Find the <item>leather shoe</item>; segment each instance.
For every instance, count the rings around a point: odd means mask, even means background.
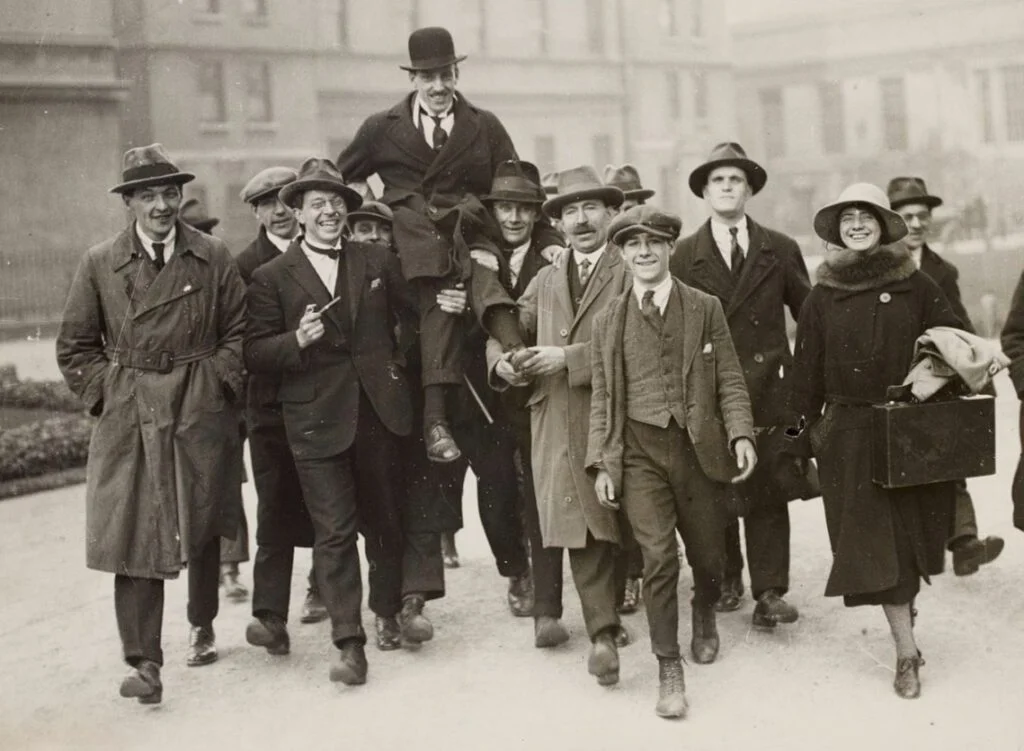
[[[187,665],[191,667],[207,665],[217,661],[218,653],[215,644],[215,637],[212,625],[208,627],[190,625],[189,644],[187,652]]]
[[[656,706],[656,714],[661,717],[672,719],[685,717],[688,708],[688,704],[685,693],[685,682],[682,664],[679,658],[659,658],[659,699]]]
[[[251,645],[265,648],[270,655],[287,655],[290,651],[290,639],[285,622],[279,616],[269,615],[262,617],[255,617],[248,625],[246,629],[246,640]]]
[[[744,591],[743,581],[741,576],[735,577],[726,577],[722,584],[720,597],[713,608],[718,612],[732,612],[741,608],[741,602]]]
[[[953,551],[953,568],[956,576],[966,576],[976,573],[981,565],[987,564],[995,560],[1002,552],[1004,545],[1004,540],[996,536],[988,536],[983,541],[976,537],[968,539],[956,545]]]
[[[300,622],[304,624],[308,624],[320,622],[328,618],[328,612],[319,594],[316,589],[310,588],[307,592],[305,600],[302,607],[300,618]]]
[[[921,685],[919,677],[919,668],[925,663],[919,652],[917,657],[898,658],[894,683],[894,689],[897,695],[905,699],[915,699],[919,697],[921,692]]]
[[[391,651],[401,648],[401,633],[399,624],[396,617],[391,617],[375,616],[376,644],[377,648],[382,651]]]
[[[625,579],[622,601],[616,610],[621,614],[631,614],[637,612],[641,598],[641,578],[629,578]]]
[[[606,629],[597,635],[593,643],[588,660],[588,672],[596,677],[599,685],[608,686],[618,683],[620,666],[617,648],[610,631]]]
[[[768,589],[759,596],[752,615],[752,623],[755,628],[769,630],[774,629],[777,624],[782,623],[789,624],[798,620],[799,614],[797,609],[784,600],[777,590]]]
[[[621,624],[616,627],[613,634],[613,638],[616,645],[620,649],[625,647],[632,643],[633,639],[628,629]]]
[[[551,648],[556,647],[568,641],[570,637],[568,631],[559,619],[551,616],[540,616],[535,618],[535,647],[540,648]]]
[[[450,463],[459,459],[462,455],[447,425],[443,423],[437,422],[425,429],[425,442],[427,457],[431,462],[440,463]]]
[[[403,598],[403,606],[398,618],[400,629],[400,634],[403,640],[414,645],[429,641],[433,638],[433,627],[430,621],[423,614],[425,601],[422,595],[408,595]]]
[[[238,579],[239,573],[237,564],[223,564],[221,568],[220,580],[220,584],[223,589],[226,599],[233,602],[243,602],[248,599],[249,593],[246,587],[240,583]]]
[[[517,617],[528,617],[532,615],[534,604],[534,592],[531,572],[527,569],[527,572],[519,576],[509,577],[509,585],[507,597],[508,604],[512,614]]]
[[[719,651],[720,642],[716,624],[715,608],[708,606],[700,606],[692,605],[692,628],[691,651],[695,662],[699,664],[710,664],[714,662]]]
[[[348,639],[342,645],[339,650],[334,653],[330,667],[329,674],[330,681],[343,683],[350,686],[365,684],[368,670],[368,666],[363,645],[356,639]]]
[[[120,689],[120,696],[127,698],[136,698],[140,704],[159,704],[162,700],[162,683],[160,677],[160,667],[154,662],[147,660],[141,660],[137,666],[131,669],[121,682]]]
[[[460,561],[458,552],[455,543],[455,536],[454,532],[445,532],[441,534],[441,548],[444,567],[451,569],[460,567]]]

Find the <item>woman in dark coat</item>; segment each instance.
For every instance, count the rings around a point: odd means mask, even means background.
[[[945,483],[890,490],[872,483],[870,405],[885,402],[887,386],[901,384],[910,368],[915,339],[932,326],[961,326],[939,287],[917,269],[905,247],[897,242],[908,232],[901,216],[891,211],[885,194],[875,186],[861,183],[845,189],[837,201],[821,209],[814,218],[814,230],[827,244],[826,256],[818,272],[817,283],[804,303],[799,319],[790,407],[794,414],[804,416],[811,425],[806,434],[818,463],[833,561],[825,596],[843,596],[846,606],[881,605],[890,624],[897,651],[895,690],[903,699],[920,696],[919,667],[923,663],[913,635],[914,600],[922,579],[941,572],[953,511],[953,485]]]

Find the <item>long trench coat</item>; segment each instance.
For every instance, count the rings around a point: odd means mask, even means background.
[[[243,393],[242,341],[245,325],[245,287],[225,244],[178,222],[175,252],[159,273],[140,246],[133,224],[117,236],[86,251],[70,288],[57,341],[58,364],[70,388],[98,418],[90,444],[86,488],[87,566],[92,569],[136,577],[172,579],[205,544],[216,536],[232,537],[237,533],[241,508],[240,409]]]
[[[527,403],[531,415],[533,472],[542,536],[545,547],[584,548],[589,530],[594,539],[620,543],[620,534],[616,512],[601,507],[585,467],[591,408],[591,331],[595,315],[628,286],[629,277],[619,250],[609,246],[594,270],[577,310],[574,315],[567,275],[574,266],[567,263],[558,268],[548,266],[540,270],[519,300],[521,325],[528,334],[536,333],[536,344],[560,346],[566,351],[567,371],[537,379]]]

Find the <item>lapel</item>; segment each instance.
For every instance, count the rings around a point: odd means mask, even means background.
[[[679,280],[674,280],[674,293],[682,306],[683,316],[682,371],[684,375],[684,382],[698,350],[702,346],[704,318],[698,297],[694,294]]]
[[[562,310],[563,316],[561,320],[572,322],[574,317],[569,282],[569,273],[573,273],[574,265],[570,262],[571,256],[565,260],[560,269],[554,269],[551,277],[554,294]]]
[[[940,286],[945,281],[946,271],[940,257],[931,249],[926,244],[922,246],[920,271],[922,271]]]
[[[575,327],[602,292],[606,286],[610,284],[618,268],[622,263],[621,252],[609,243],[604,252],[585,290],[572,326]]]
[[[350,319],[354,331],[364,283],[365,271],[365,256],[362,248],[357,243],[346,243],[343,250],[345,257],[345,269],[347,280],[347,294],[349,298],[350,312]]]
[[[301,247],[300,241],[297,237],[292,243],[284,255],[288,272],[309,297],[309,301],[316,304],[317,308],[321,308],[329,302],[332,298],[319,276],[307,258]],[[325,316],[335,324],[340,332],[345,333],[337,311],[338,304],[326,312]]]
[[[454,123],[452,131],[445,145],[432,161],[424,177],[424,183],[428,182],[447,167],[454,163],[458,158],[476,139],[480,129],[480,118],[475,108],[465,100],[462,94],[458,93],[456,102],[453,109]],[[421,135],[419,141],[430,151]]]
[[[692,285],[718,297],[726,305],[731,299],[735,289],[735,283],[730,270],[721,256],[712,234],[710,220],[707,220],[698,231],[695,240],[695,250],[691,267]]]
[[[198,292],[203,288],[193,259],[207,259],[208,255],[201,246],[202,242],[197,232],[188,230],[178,221],[174,252],[164,268],[158,272],[148,260],[132,225],[115,243],[120,245],[114,255],[121,264],[132,318],[137,319],[157,308]]]
[[[777,264],[777,260],[774,250],[770,245],[768,234],[748,217],[748,226],[749,244],[747,257],[729,303],[725,311],[728,317],[740,306],[771,272]]]
[[[387,132],[388,137],[399,148],[418,162],[421,168],[425,170],[436,161],[436,154],[427,144],[421,131],[415,125],[412,115],[412,108],[414,93],[405,98],[391,109],[388,114],[391,124]]]
[[[261,227],[257,238],[256,247],[256,254],[259,265],[262,265],[278,257],[281,253],[273,243],[268,238],[266,228]]]

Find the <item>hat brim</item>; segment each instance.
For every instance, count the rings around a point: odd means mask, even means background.
[[[283,204],[292,208],[297,208],[294,202],[296,198],[311,190],[320,190],[339,194],[343,197],[348,212],[354,211],[362,205],[363,199],[359,193],[341,182],[314,177],[301,178],[282,187],[278,195]]]
[[[544,199],[538,195],[515,191],[500,191],[482,197],[480,201],[485,202],[507,201],[511,202],[533,204],[540,206],[544,203]]]
[[[692,193],[700,198],[704,198],[704,189],[707,184],[709,175],[714,169],[731,166],[744,170],[753,195],[757,195],[767,182],[767,173],[760,165],[750,159],[740,158],[726,158],[707,162],[699,166],[691,172],[688,182]]]
[[[109,189],[109,193],[123,194],[148,187],[165,184],[173,184],[182,185],[195,180],[195,175],[191,173],[179,171],[171,174],[142,178],[121,183]]]
[[[393,225],[393,219],[378,213],[357,209],[348,213],[346,218],[351,221],[358,220],[371,220],[383,222],[389,225]]]
[[[637,189],[635,190],[628,190],[624,191],[625,200],[645,201],[653,197],[656,193],[656,191],[652,189]]]
[[[273,186],[265,189],[253,195],[246,198],[245,202],[254,206],[266,198],[271,197],[276,197],[285,186]]]
[[[618,208],[625,201],[625,196],[620,189],[609,186],[604,186],[557,195],[542,204],[542,210],[550,219],[560,219],[562,210],[567,204],[595,198],[602,200],[606,205],[612,208]]]
[[[656,237],[659,237],[674,243],[678,240],[679,232],[673,232],[661,230],[644,224],[631,224],[624,227],[617,229],[611,237],[613,243],[620,246],[631,236],[640,232],[644,232]]]
[[[908,234],[908,229],[902,217],[896,212],[873,203],[862,200],[844,200],[827,205],[819,210],[815,215],[813,222],[814,230],[818,237],[826,242],[846,248],[839,231],[839,217],[842,211],[846,208],[857,205],[863,206],[876,213],[881,222],[881,233],[880,244],[889,245],[902,239]]]
[[[926,206],[931,210],[943,204],[943,200],[937,196],[929,195],[922,195],[922,196],[898,198],[894,200],[890,199],[891,208],[897,211],[900,207],[911,204],[921,204]]]
[[[209,219],[204,219],[193,222],[185,222],[201,232],[208,233],[221,222],[216,218],[207,218]]]
[[[400,69],[410,72],[418,72],[434,70],[457,64],[467,59],[468,55],[457,55],[450,58],[441,58],[434,60],[429,60],[418,63],[412,63],[409,65],[399,65]]]

